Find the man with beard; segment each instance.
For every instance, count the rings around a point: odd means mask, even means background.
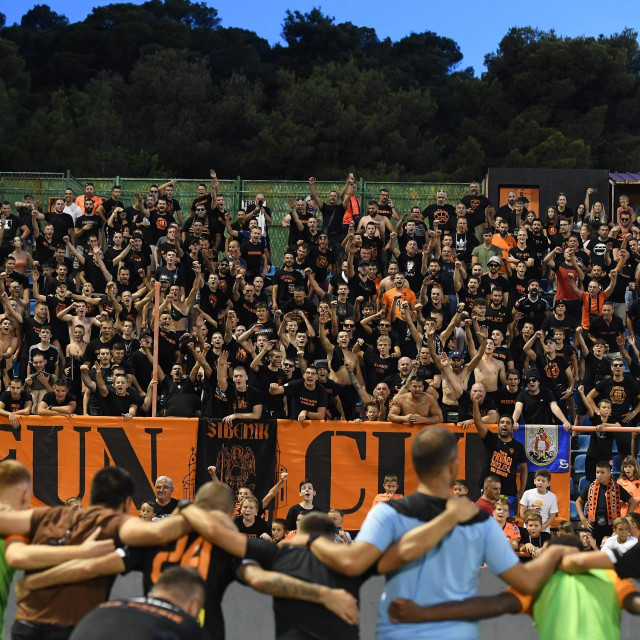
[[[528,284],[528,294],[515,302],[514,311],[521,313],[526,321],[531,322],[536,330],[540,329],[543,321],[549,314],[549,306],[545,299],[539,296],[540,284],[537,279],[531,279]]]
[[[526,453],[523,445],[513,439],[513,431],[514,421],[509,415],[503,415],[499,418],[497,435],[491,432],[482,420],[479,403],[477,397],[472,397],[473,421],[477,431],[483,442],[486,455],[486,460],[483,478],[489,475],[496,475],[501,479],[501,493],[508,497],[512,514],[516,512],[519,500],[526,488],[528,474]],[[520,477],[520,488],[517,487],[517,480],[518,470]]]

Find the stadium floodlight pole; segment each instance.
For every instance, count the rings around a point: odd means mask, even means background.
[[[152,386],[152,417],[157,417],[157,392],[158,370],[159,329],[160,285],[161,284],[157,280],[154,285],[155,289],[153,314],[154,322],[153,347],[153,364],[152,379],[154,383]]]

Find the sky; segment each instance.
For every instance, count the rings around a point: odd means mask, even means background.
[[[506,0],[491,0],[483,5],[477,1],[465,0],[401,0],[394,3],[380,0],[205,0],[206,4],[217,8],[222,26],[248,28],[273,44],[281,41],[282,23],[288,9],[305,13],[318,6],[324,14],[334,17],[336,22],[351,22],[358,26],[367,26],[375,29],[380,39],[390,37],[394,42],[413,32],[431,31],[456,41],[463,53],[462,68],[473,66],[477,76],[484,72],[484,56],[496,50],[501,39],[512,26],[532,26],[546,31],[554,29],[559,36],[608,36],[629,27],[640,32],[640,13],[637,0],[618,0],[614,6],[594,0],[536,0],[529,2]],[[112,4],[105,0],[40,0],[40,4],[47,3],[53,10],[66,16],[72,22],[83,20],[93,7]],[[23,14],[39,2],[0,0],[0,11],[6,15],[8,25],[19,22]],[[130,0],[140,5],[144,0]]]

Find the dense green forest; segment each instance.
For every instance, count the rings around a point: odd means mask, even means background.
[[[348,171],[388,180],[462,180],[482,175],[488,166],[606,168],[614,170],[640,170],[640,57],[636,32],[628,29],[609,37],[564,38],[530,28],[512,28],[486,57],[487,70],[480,78],[460,66],[462,55],[456,42],[432,32],[413,33],[399,41],[381,40],[373,29],[336,22],[316,9],[306,14],[286,12],[282,33],[287,46],[273,46],[250,30],[220,27],[216,9],[186,0],[151,0],[141,5],[121,3],[95,9],[83,22],[72,23],[42,4],[25,13],[19,25],[8,26],[0,13],[0,155],[3,171],[58,171],[70,168],[75,175],[176,175],[182,177],[206,176],[211,165],[224,177],[280,178],[341,177]]]

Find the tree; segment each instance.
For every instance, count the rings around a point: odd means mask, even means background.
[[[52,11],[48,5],[35,5],[32,9],[25,13],[21,20],[21,27],[35,31],[48,31],[66,26],[70,23],[65,16]]]

